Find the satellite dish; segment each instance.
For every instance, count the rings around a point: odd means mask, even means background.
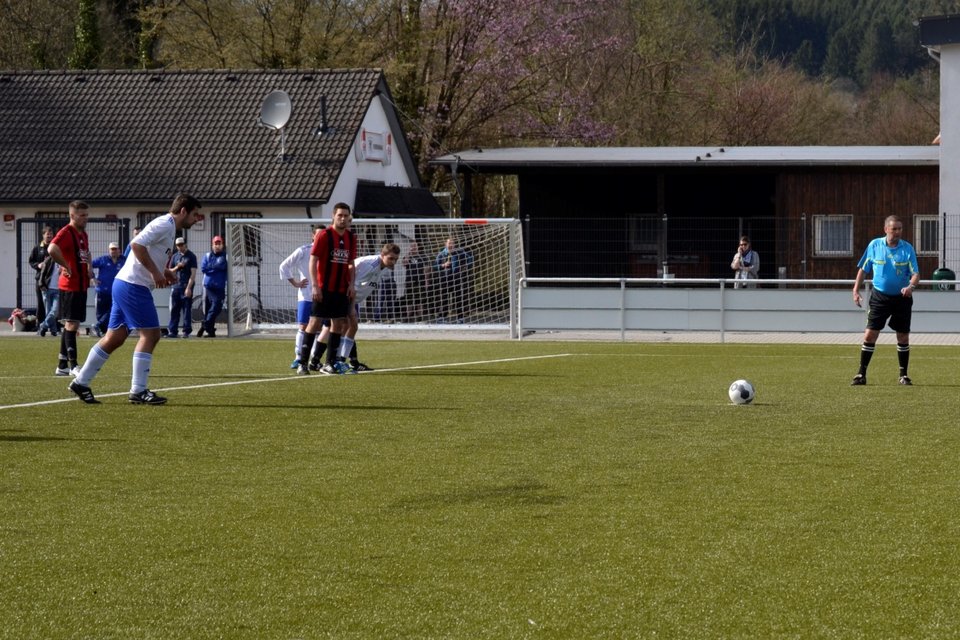
[[[284,91],[280,90],[276,90],[267,95],[262,102],[259,119],[261,124],[270,128],[277,129],[282,129],[286,125],[290,118],[292,113],[292,103],[289,95]]]
[[[292,102],[290,97],[285,91],[277,90],[268,94],[262,102],[259,118],[260,125],[280,131],[281,150],[277,160],[283,161],[286,159],[285,152],[285,133],[283,128],[288,122],[292,113]]]

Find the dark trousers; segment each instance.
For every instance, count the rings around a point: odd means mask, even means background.
[[[223,308],[225,297],[225,291],[222,289],[205,288],[205,306],[204,329],[208,335],[214,333],[216,320]]]
[[[108,326],[112,303],[112,294],[110,291],[102,292],[97,290],[96,297],[95,313],[96,315],[96,325],[99,329],[101,333],[106,333]]]
[[[40,286],[39,281],[37,281],[35,289],[37,302],[36,304],[37,308],[36,316],[38,319],[38,321],[42,321],[46,316],[46,308],[44,302],[43,293],[44,293]]]
[[[182,325],[183,336],[189,336],[192,331],[192,320],[191,316],[192,306],[192,297],[188,297],[184,295],[185,287],[172,287],[170,294],[170,315],[168,323],[168,335],[177,335],[178,327],[178,322]]]

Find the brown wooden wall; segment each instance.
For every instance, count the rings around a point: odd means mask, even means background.
[[[786,251],[785,262],[790,278],[802,278],[802,253],[805,245],[807,252],[806,279],[852,279],[856,274],[856,263],[869,241],[883,235],[883,221],[889,215],[899,215],[904,223],[904,238],[913,244],[914,231],[913,216],[918,215],[937,215],[939,206],[939,171],[937,167],[909,168],[886,167],[876,170],[839,168],[831,170],[813,169],[796,171],[786,170],[777,177],[777,216],[784,224],[779,236],[784,241],[782,249]],[[841,257],[813,257],[813,215],[854,215],[854,255]],[[938,266],[936,257],[920,257],[922,279],[929,279]],[[805,214],[806,226],[800,222]]]

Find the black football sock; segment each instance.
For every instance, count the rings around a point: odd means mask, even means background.
[[[900,376],[907,376],[910,354],[910,344],[898,343],[897,348],[897,352],[900,371]]]
[[[335,363],[337,353],[341,340],[341,334],[330,332],[329,337],[326,358],[326,363],[331,365]]]
[[[355,342],[354,342],[351,349],[349,356],[350,362],[353,364],[359,363],[357,347]]]
[[[316,333],[309,333],[305,332],[304,335],[299,356],[300,366],[307,366],[310,360],[310,353],[316,337]]]
[[[866,375],[867,369],[874,352],[876,343],[863,342],[861,349],[859,374]]]
[[[65,341],[65,352],[68,363],[68,367],[72,368],[77,366],[77,331],[69,331],[64,329],[63,333]]]
[[[60,348],[58,364],[58,369],[67,369],[67,344],[66,346],[67,332],[63,330],[60,334]]]

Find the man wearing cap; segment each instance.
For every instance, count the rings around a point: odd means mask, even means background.
[[[95,308],[96,320],[92,327],[95,335],[99,337],[106,333],[112,301],[112,289],[115,277],[125,262],[125,258],[121,253],[119,244],[111,241],[108,246],[108,253],[93,260],[91,267],[96,270],[96,275],[91,279],[96,291],[96,303]]]
[[[192,320],[191,316],[193,292],[198,263],[195,254],[187,248],[186,240],[182,237],[178,237],[175,242],[177,251],[173,253],[169,261],[168,267],[176,274],[177,280],[171,287],[169,307],[168,337],[176,338],[178,334],[178,321],[182,320],[183,338],[189,338],[192,332]]]
[[[203,280],[205,317],[197,336],[216,337],[215,330],[216,320],[224,305],[227,274],[227,263],[222,236],[217,235],[212,238],[212,250],[204,255],[200,269],[204,275]]]

